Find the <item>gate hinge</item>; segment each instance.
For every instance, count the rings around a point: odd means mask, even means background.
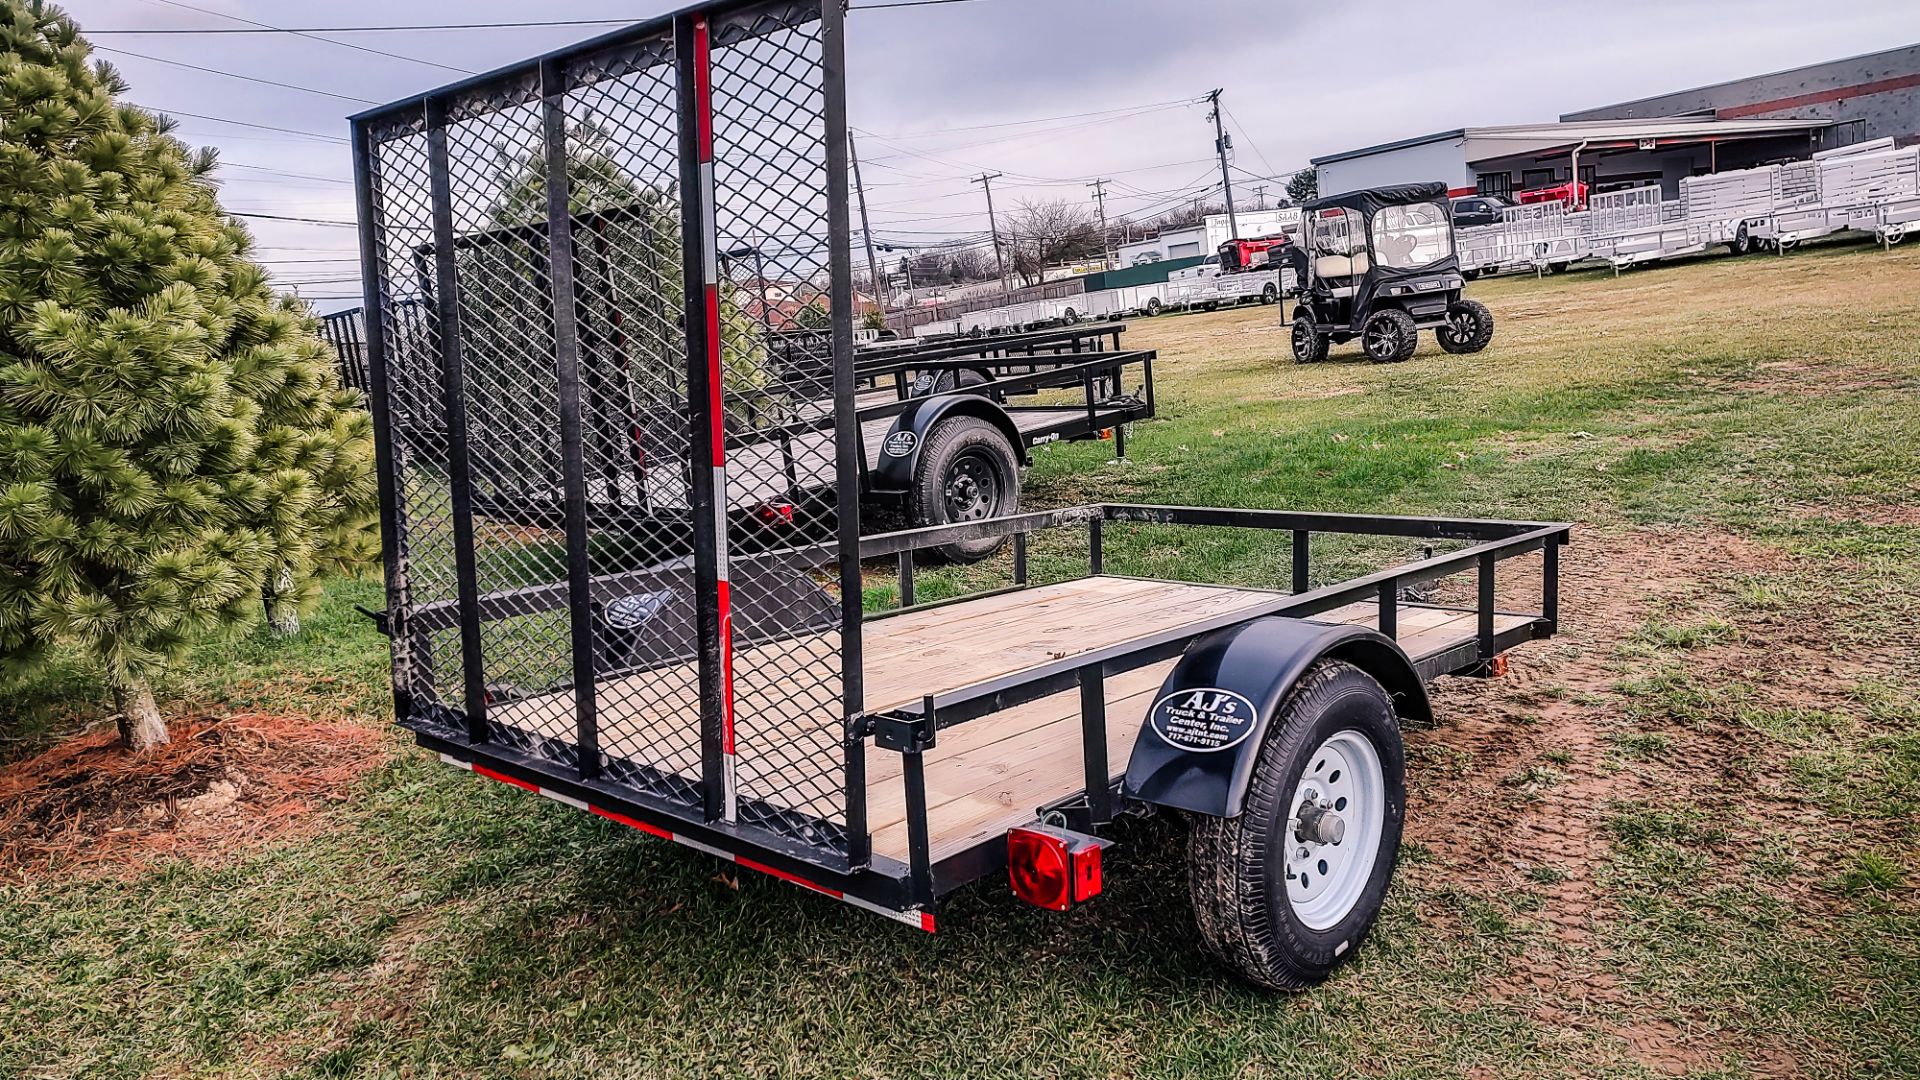
[[[359,613],[373,621],[378,632],[384,636],[392,637],[390,617],[388,613],[383,611],[377,612],[357,604],[353,606]]]
[[[876,747],[902,753],[919,753],[934,748],[938,723],[931,712],[918,714],[886,713],[871,714],[869,720]]]

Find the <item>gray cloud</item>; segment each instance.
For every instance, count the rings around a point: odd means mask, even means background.
[[[860,143],[878,235],[924,243],[981,232],[986,226],[977,192],[964,175],[985,168],[1008,173],[995,187],[1003,208],[1022,198],[1086,198],[1082,182],[1096,175],[1115,177],[1113,211],[1150,210],[1210,181],[1211,128],[1200,105],[1119,114],[1129,107],[1197,98],[1216,85],[1225,88],[1240,169],[1260,175],[1289,172],[1317,154],[1468,124],[1549,120],[1566,111],[1920,40],[1920,12],[1910,0],[1862,0],[1812,9],[1799,0],[1615,0],[1576,12],[1505,5],[1438,7],[1395,0],[1335,7],[1259,0],[980,0],[933,7],[851,12],[847,23],[852,124],[880,136]],[[100,37],[97,43],[382,102],[457,78],[445,70],[295,37]],[[350,103],[114,55],[140,104],[345,136]],[[581,0],[535,8],[506,0],[470,0],[457,6],[342,0],[325,5],[261,0],[191,0],[195,5],[279,25],[467,21],[643,17],[678,5],[657,0]],[[590,35],[590,29],[362,35],[348,41],[481,71]],[[219,147],[228,161],[339,179],[351,176],[345,145],[183,118],[184,137]],[[235,209],[351,220],[350,187],[235,168],[226,171],[227,199]],[[75,0],[66,6],[84,29],[234,25],[154,0]],[[353,255],[351,230],[261,221],[255,228],[275,261]],[[352,264],[284,263],[278,276],[289,282],[352,277]],[[1014,127],[950,130],[1090,112],[1107,115]],[[302,288],[309,295],[350,295],[352,284],[318,283]]]

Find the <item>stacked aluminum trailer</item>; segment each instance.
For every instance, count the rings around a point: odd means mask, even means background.
[[[1212,272],[1193,273],[1165,282],[1108,289],[1068,297],[1025,302],[976,311],[950,319],[915,326],[915,337],[972,336],[1012,333],[1088,319],[1118,318],[1130,315],[1262,301],[1292,295],[1297,289],[1297,278],[1291,268],[1226,274],[1212,268],[1201,268]]]
[[[1850,231],[1870,234],[1888,246],[1920,228],[1920,146],[1895,149],[1889,139],[1816,155],[1815,159],[1684,178],[1679,201],[1666,199],[1657,184],[1595,195],[1586,211],[1568,212],[1558,203],[1507,209],[1500,224],[1461,230],[1458,239],[1463,269],[1487,273],[1505,270],[1558,268],[1587,258],[1605,262],[1616,269],[1705,251],[1715,244],[1728,244],[1738,252],[1758,244],[1784,251],[1803,241]]]

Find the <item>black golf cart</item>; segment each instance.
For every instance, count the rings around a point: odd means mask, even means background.
[[[1374,362],[1399,362],[1410,358],[1416,347],[1418,330],[1432,328],[1443,350],[1458,354],[1479,352],[1493,339],[1493,319],[1485,305],[1462,297],[1465,281],[1458,264],[1445,184],[1435,182],[1358,190],[1313,201],[1304,209],[1309,259],[1293,323],[1292,350],[1297,363],[1325,360],[1330,344],[1357,339]]]

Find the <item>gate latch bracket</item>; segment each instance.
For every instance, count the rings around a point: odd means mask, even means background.
[[[935,717],[930,711],[919,714],[885,713],[873,714],[871,718],[872,729],[876,747],[902,753],[921,753],[935,746],[937,726]]]

